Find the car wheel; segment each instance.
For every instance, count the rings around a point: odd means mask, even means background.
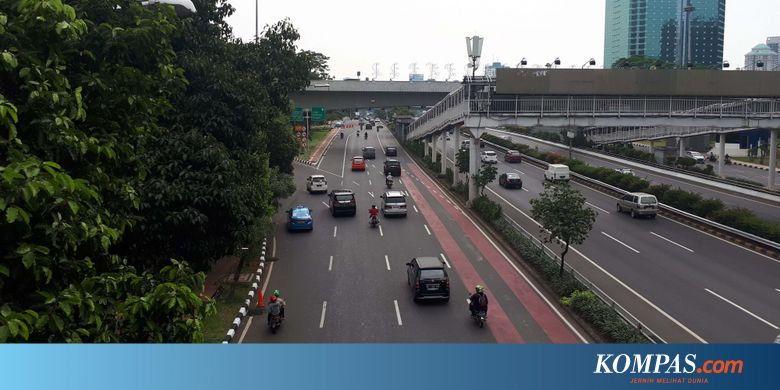
[[[636,214],[634,210],[632,209],[630,213],[630,214],[632,218],[636,218]]]
[[[656,214],[651,214],[650,217],[652,219],[656,219]]]

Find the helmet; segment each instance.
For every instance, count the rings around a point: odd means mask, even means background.
[[[475,289],[477,293],[484,293],[484,287],[480,285],[476,285]]]
[[[280,291],[277,289],[273,291],[273,296],[275,297],[279,297],[280,295]]]
[[[272,303],[277,301],[277,297],[274,295],[273,294],[270,298],[270,302],[272,302]]]
[[[376,205],[374,204],[373,203],[371,207],[373,208],[376,208]]]

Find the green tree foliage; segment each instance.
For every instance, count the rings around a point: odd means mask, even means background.
[[[559,275],[563,275],[564,265],[564,258],[568,251],[571,244],[582,244],[587,237],[595,222],[596,212],[592,209],[585,206],[585,199],[583,195],[567,183],[545,183],[545,189],[539,197],[531,200],[532,210],[532,216],[542,225],[540,232],[545,234],[545,242],[555,242],[560,240],[563,250],[561,254],[561,263]]]
[[[459,172],[464,173],[469,172],[470,154],[468,149],[460,148],[456,155],[456,164]]]
[[[475,183],[478,189],[481,196],[484,196],[484,190],[487,185],[493,181],[494,181],[497,175],[497,167],[492,164],[488,164],[481,167],[478,174],[474,176]]]

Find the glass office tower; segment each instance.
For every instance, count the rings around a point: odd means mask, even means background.
[[[725,13],[725,0],[606,0],[604,61],[604,66],[609,69],[618,59],[635,55],[657,58],[663,61],[685,66],[689,61],[689,55],[695,65],[721,66],[723,51],[723,37]]]

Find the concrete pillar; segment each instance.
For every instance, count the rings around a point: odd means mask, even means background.
[[[446,171],[448,164],[448,151],[447,132],[445,131],[442,136],[442,146],[441,151],[442,149],[441,165],[441,169],[440,174],[442,175],[446,175]]]
[[[435,133],[432,137],[432,148],[431,161],[432,163],[436,163],[437,159],[437,155],[439,151],[439,135]]]
[[[778,136],[780,132],[780,129],[770,129],[769,158],[769,188],[774,189],[776,182],[777,170],[777,150]]]
[[[429,154],[429,142],[427,137],[423,139],[424,147],[424,157],[427,157]]]
[[[470,146],[469,152],[470,156],[469,167],[469,196],[468,198],[469,202],[473,201],[478,195],[478,190],[474,178],[479,172],[480,166],[478,142],[479,137],[472,131],[470,131],[472,135],[472,142]]]
[[[459,178],[460,174],[458,170],[456,157],[458,152],[460,149],[460,128],[456,127],[453,131],[453,147],[454,151],[453,160],[456,163],[453,163],[453,186],[460,182]]]
[[[725,158],[725,133],[719,134],[718,153],[718,174],[721,178],[725,178],[724,170]]]
[[[678,144],[679,150],[678,157],[684,157],[685,155],[685,150],[684,141],[685,139],[681,137],[678,137]]]
[[[655,153],[655,142],[654,140],[650,140],[649,143],[649,153],[654,155]]]

